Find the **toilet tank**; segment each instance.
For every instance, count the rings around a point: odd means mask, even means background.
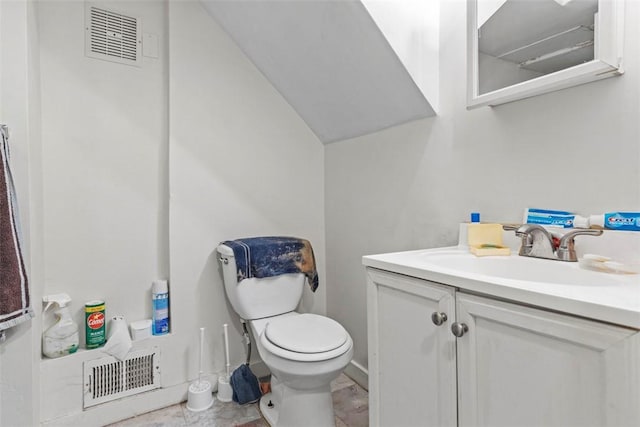
[[[305,277],[302,273],[288,274],[265,278],[248,278],[237,283],[237,269],[233,250],[222,243],[217,249],[220,257],[226,295],[234,310],[242,319],[249,320],[273,316],[294,311],[298,305],[302,296],[305,281]]]

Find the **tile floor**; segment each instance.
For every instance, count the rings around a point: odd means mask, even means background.
[[[250,404],[241,406],[233,402],[223,403],[214,398],[214,406],[206,411],[198,412],[192,412],[187,409],[185,402],[128,419],[110,425],[107,427],[167,427],[200,426],[225,427],[268,427],[266,421],[262,418],[257,404]],[[336,427],[368,427],[368,392],[343,374],[332,383],[332,393],[334,405]]]

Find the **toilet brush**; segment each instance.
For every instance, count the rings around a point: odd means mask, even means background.
[[[209,408],[213,405],[213,400],[212,387],[210,381],[202,380],[203,368],[204,336],[204,327],[200,327],[199,357],[199,367],[198,380],[190,385],[188,391],[187,409],[196,412],[205,410]]]
[[[230,368],[229,355],[228,332],[228,325],[225,323],[223,326],[223,330],[225,350],[226,375],[221,375],[218,379],[218,399],[222,402],[231,402],[233,397],[233,390],[230,383]]]

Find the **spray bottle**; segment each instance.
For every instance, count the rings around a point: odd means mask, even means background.
[[[153,321],[152,326],[152,335],[163,335],[169,333],[169,295],[167,280],[155,280],[152,284],[152,298],[153,312],[152,317]]]
[[[78,327],[73,320],[67,306],[71,302],[71,298],[66,294],[63,293],[44,296],[42,301],[48,304],[43,311],[46,311],[53,303],[58,305],[54,312],[57,319],[56,323],[47,329],[43,335],[42,350],[44,355],[51,358],[59,357],[73,353],[78,349],[79,341]]]

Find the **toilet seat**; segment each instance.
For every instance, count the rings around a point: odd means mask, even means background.
[[[332,319],[319,315],[307,313],[292,317],[282,317],[269,322],[265,328],[265,333],[268,340],[272,343],[286,350],[301,353],[319,353],[331,351],[343,345],[347,340],[348,335],[345,329],[339,323]]]
[[[297,361],[320,361],[335,358],[347,352],[352,347],[352,341],[348,333],[338,322],[326,317],[313,314],[306,313],[292,316],[278,317],[268,322],[260,336],[260,341],[264,348],[275,355],[287,359]]]

